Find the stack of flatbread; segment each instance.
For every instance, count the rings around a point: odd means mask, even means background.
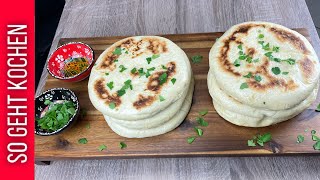
[[[209,58],[210,69],[208,75],[208,88],[213,101],[214,106],[219,115],[228,121],[239,126],[258,127],[267,126],[287,120],[297,115],[309,106],[316,98],[319,85],[319,61],[315,52],[308,40],[300,34],[283,26],[271,23],[263,22],[246,22],[232,27],[220,38],[216,42],[210,51]]]
[[[124,39],[117,42],[108,48],[101,54],[91,72],[88,87],[89,96],[91,101],[95,108],[101,112],[111,129],[119,135],[130,138],[140,138],[154,136],[166,133],[174,129],[180,125],[189,111],[191,104],[194,85],[190,63],[184,51],[171,41],[165,38],[156,36],[137,36]]]

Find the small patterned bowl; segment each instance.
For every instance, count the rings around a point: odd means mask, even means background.
[[[70,42],[59,47],[51,54],[48,60],[47,65],[47,69],[51,76],[57,79],[63,80],[69,82],[75,82],[80,81],[86,78],[90,73],[90,71],[94,64],[94,53],[91,47],[85,43],[77,42]]]
[[[46,136],[57,134],[74,124],[79,115],[80,109],[80,107],[78,99],[74,92],[68,89],[64,88],[55,88],[47,90],[40,95],[35,98],[35,116],[36,118],[40,118],[43,111],[49,106],[43,103],[47,100],[53,101],[52,102],[60,100],[67,100],[73,102],[75,105],[75,112],[73,116],[69,119],[68,123],[61,128],[57,130],[52,132],[48,132],[44,130],[43,130],[37,125],[37,121],[35,119],[35,134],[39,135]]]

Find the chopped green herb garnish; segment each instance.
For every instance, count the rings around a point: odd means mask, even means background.
[[[121,52],[121,48],[120,47],[116,47],[114,51],[113,50],[113,54],[117,55],[121,55],[122,53]]]
[[[133,88],[131,82],[131,80],[128,80],[124,82],[125,86],[122,88],[126,89],[130,88],[132,91]]]
[[[139,77],[140,77],[144,75],[145,75],[145,73],[143,69],[144,68],[140,68],[138,71],[139,73]]]
[[[247,57],[246,62],[251,63],[252,63],[252,57],[248,56]]]
[[[240,87],[241,91],[243,89],[245,89],[249,87],[247,83],[242,83]]]
[[[110,102],[112,103],[109,103],[109,107],[110,109],[114,109],[116,106],[114,102]]]
[[[265,45],[264,46],[264,41],[258,41],[258,43],[263,47],[261,48],[267,51],[270,50],[270,43],[268,43]]]
[[[103,144],[99,146],[98,149],[100,151],[102,151],[107,148],[107,146]]]
[[[313,146],[315,150],[320,150],[320,141],[317,141]]]
[[[272,138],[271,133],[266,133],[260,136],[258,136],[258,140],[259,139],[264,142],[267,142],[271,140]]]
[[[272,53],[274,52],[271,51],[264,54],[264,55],[268,57],[271,61],[282,62],[286,62],[291,65],[294,65],[295,64],[295,60],[291,58],[282,60],[279,58],[277,58],[273,57]],[[280,47],[278,47],[274,46],[272,50],[276,52],[279,52]],[[263,46],[263,49],[268,50],[269,50],[269,43],[265,46],[261,45]]]
[[[200,63],[202,61],[203,57],[204,56],[198,55],[193,56],[191,57],[192,63]]]
[[[258,140],[257,143],[258,144],[263,147],[264,146],[264,142]]]
[[[320,103],[319,103],[316,109],[315,110],[315,111],[320,112]]]
[[[266,133],[262,135],[258,135],[257,139],[257,143],[261,146],[263,146],[263,144],[270,141],[271,139],[272,138],[270,133]]]
[[[154,67],[147,69],[147,71],[154,71],[155,69],[155,67]]]
[[[258,37],[258,38],[262,39],[260,38],[264,38],[264,35],[263,34],[259,34]]]
[[[315,150],[320,150],[320,138],[314,134],[316,134],[316,131],[314,130],[311,131],[312,136],[312,140],[317,142],[313,145],[313,146]]]
[[[270,57],[270,60],[272,60],[276,62],[281,62],[281,59],[279,58]]]
[[[240,60],[238,59],[236,59],[233,64],[235,65],[233,66],[239,67],[240,65]]]
[[[320,138],[314,134],[312,134],[312,140],[315,141],[320,141]]]
[[[282,72],[281,71],[279,67],[274,67],[270,70],[274,73],[272,74],[278,75]]]
[[[126,69],[124,65],[120,65],[119,68],[121,68],[120,71],[121,72],[125,71],[127,68]]]
[[[75,104],[71,101],[69,101],[65,100],[59,103],[54,103],[48,100],[45,100],[44,104],[49,106],[43,117],[40,118],[36,117],[36,126],[37,126],[41,129],[46,131],[47,132],[53,132],[63,127],[68,123],[70,119],[75,113]]]
[[[250,71],[247,75],[243,76],[243,77],[247,78],[251,78],[252,77],[252,73]]]
[[[126,54],[128,54],[128,51],[125,51]]]
[[[208,112],[207,108],[206,110],[203,110],[199,112],[199,115],[204,116],[208,113]]]
[[[119,90],[117,91],[117,95],[120,96],[124,95],[126,92],[126,90],[130,88],[132,91],[133,88],[131,82],[131,80],[128,80],[124,82],[124,86]]]
[[[188,137],[187,140],[188,143],[191,144],[193,143],[196,138],[197,137],[191,136],[193,137]]]
[[[255,144],[254,140],[248,140],[247,143],[248,146],[251,147],[255,147],[256,146],[256,142]]]
[[[161,66],[163,67],[161,68],[166,70],[168,68],[166,66],[162,65]]]
[[[147,71],[146,76],[147,79],[150,75],[151,77],[150,71]]]
[[[194,128],[196,132],[197,132],[198,136],[202,136],[203,134],[203,130],[199,128],[195,127]]]
[[[153,58],[150,57],[146,58],[146,59],[149,65],[151,63],[152,59]]]
[[[315,150],[320,150],[320,139],[317,135],[316,137],[316,131],[314,130],[311,131],[312,136],[312,140],[317,142],[313,145],[313,146]]]
[[[271,141],[272,138],[270,133],[264,133],[266,134],[255,136],[254,136],[252,140],[248,140],[248,146],[255,146],[255,142],[256,143],[261,146],[263,147],[264,145],[264,143]]]
[[[260,82],[262,80],[261,76],[257,75],[255,75],[254,78],[257,82]]]
[[[171,80],[172,84],[175,84],[176,80],[176,78],[172,78]]]
[[[88,140],[86,138],[82,138],[78,140],[78,143],[81,144],[87,144]]]
[[[275,46],[274,45],[272,50],[276,52],[279,52],[280,48],[280,47]]]
[[[112,90],[114,86],[113,84],[114,84],[112,80],[111,82],[107,83],[107,87],[108,86],[110,90]]]
[[[146,74],[146,78],[147,78],[151,75],[149,71],[147,71]]]
[[[131,71],[132,74],[135,74],[137,71],[136,67],[135,69],[134,67]]]
[[[165,99],[163,96],[159,95],[159,98],[160,102],[164,101]]]
[[[264,54],[265,56],[269,58],[273,57],[272,54],[272,52],[268,52]]]
[[[118,96],[122,96],[127,92],[123,89],[121,89],[117,91],[117,94]]]
[[[291,58],[283,60],[280,60],[286,62],[291,65],[294,65],[295,64],[295,60]]]
[[[289,74],[289,72],[282,72],[283,75],[285,75]]]
[[[127,147],[127,146],[124,142],[120,142],[119,145],[120,149],[123,149]]]
[[[108,76],[109,74],[110,73],[106,72],[105,75]]]
[[[304,140],[304,136],[300,135],[298,135],[297,138],[297,143],[302,143]]]
[[[251,56],[245,54],[242,50],[242,44],[240,44],[239,46],[238,44],[238,49],[240,49],[239,53],[240,57],[239,55],[238,59],[235,60],[233,64],[237,67],[240,66],[240,60],[246,60],[246,62],[251,63],[252,61],[252,57],[249,57]]]
[[[152,57],[152,59],[156,59],[156,58],[160,57],[160,54],[153,54]]]
[[[263,49],[267,51],[268,50],[270,50],[270,44],[268,42],[264,47],[263,45]]]
[[[164,84],[167,80],[167,73],[164,73],[159,77],[160,85]]]
[[[240,57],[239,55],[239,60],[244,60],[248,57],[245,55],[241,55]]]
[[[208,122],[203,119],[205,118],[201,117],[197,117],[196,120],[197,121],[199,125],[207,127],[205,126],[208,126]]]
[[[154,68],[156,67],[154,67],[147,69],[147,72],[145,73],[147,78],[151,75],[150,72],[156,69]]]

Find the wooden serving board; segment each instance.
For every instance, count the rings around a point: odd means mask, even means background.
[[[240,127],[227,122],[218,115],[213,107],[211,98],[208,92],[207,84],[208,60],[208,55],[209,51],[216,39],[224,33],[199,33],[197,34],[188,34],[162,35],[177,44],[184,50],[189,57],[200,54],[204,57],[201,63],[192,65],[193,72],[195,76],[195,88],[191,110],[183,123],[176,129],[166,134],[154,137],[139,139],[128,139],[117,135],[109,128],[101,113],[93,107],[89,99],[87,89],[88,78],[83,81],[75,83],[70,83],[57,80],[49,76],[45,85],[45,89],[60,87],[68,88],[74,91],[79,98],[81,107],[86,112],[85,116],[80,117],[75,125],[60,134],[52,136],[35,136],[35,156],[37,161],[51,160],[69,158],[127,158],[150,157],[174,157],[197,156],[222,155],[226,156],[237,155],[276,155],[299,154],[319,154],[320,151],[315,151],[312,147],[314,143],[311,139],[311,135],[310,131],[314,129],[320,132],[320,113],[315,112],[316,104],[320,102],[319,94],[316,102],[302,113],[293,119],[273,126],[262,128],[252,128]],[[125,37],[98,37],[96,38],[66,38],[60,40],[60,44],[75,41],[83,42],[88,44],[93,48],[96,59],[108,46]],[[199,110],[209,109],[209,113],[205,116],[205,120],[209,122],[209,126],[203,128],[205,134],[201,137],[199,137],[191,144],[187,144],[187,137],[196,135],[193,127],[197,125],[196,119]],[[269,131],[272,135],[272,141],[263,147],[247,147],[247,140],[259,133],[265,133]],[[305,141],[300,144],[295,143],[299,134],[305,135]],[[307,30],[303,29],[295,29],[308,38],[309,38]],[[79,144],[77,140],[81,138],[87,138],[88,144]],[[101,144],[105,144],[108,148],[102,152],[97,149]],[[123,149],[118,148],[121,141],[127,143],[127,148]],[[86,127],[90,124],[90,128]]]

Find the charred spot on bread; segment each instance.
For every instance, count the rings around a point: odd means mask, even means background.
[[[167,73],[167,79],[169,79],[173,76],[175,75],[176,71],[176,65],[174,61],[167,63],[166,68],[167,68],[166,71],[164,71],[154,72],[149,78],[147,85],[147,89],[151,91],[158,92],[161,90],[162,85],[160,85],[160,82],[159,77],[165,73]],[[168,81],[165,82],[168,83]]]
[[[305,43],[299,37],[292,33],[288,31],[280,29],[273,27],[271,27],[270,30],[271,33],[275,34],[277,39],[282,42],[286,42],[288,41],[290,43],[299,50],[303,53],[306,54],[311,54],[305,45]]]
[[[127,49],[128,52],[130,52],[130,56],[131,58],[135,58],[143,54],[147,53],[154,54],[158,54],[167,52],[168,50],[166,42],[161,40],[157,38],[147,37],[149,38],[144,38],[140,40],[136,40],[132,38],[130,38],[126,39],[121,42],[120,41],[119,47]]]
[[[305,57],[300,61],[299,60],[298,64],[302,72],[303,78],[307,80],[313,77],[315,71],[315,67],[313,63],[309,58]]]
[[[106,104],[115,103],[116,107],[120,105],[121,103],[121,99],[115,94],[110,94],[106,87],[106,83],[104,79],[98,79],[94,84],[94,90],[96,94],[101,100],[105,101]]]
[[[116,60],[118,59],[119,55],[116,55],[111,52],[113,51],[109,52],[108,52],[106,56],[105,56],[100,64],[99,63],[97,69],[103,69],[101,70],[110,69],[108,70],[112,71],[116,68],[115,61]]]
[[[256,51],[254,48],[248,48],[247,51],[247,55],[250,55],[248,56],[253,57]]]
[[[133,106],[137,109],[141,109],[146,107],[150,105],[156,100],[155,96],[144,96],[140,94],[139,93],[138,100],[136,100],[133,104]]]
[[[154,54],[158,54],[167,52],[168,50],[167,46],[165,41],[162,41],[158,39],[154,38],[147,38],[146,41],[148,41],[149,45],[148,44],[147,49],[153,53]]]

